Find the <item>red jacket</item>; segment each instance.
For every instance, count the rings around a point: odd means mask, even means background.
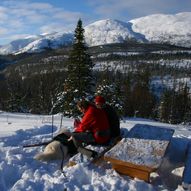
[[[95,140],[97,143],[102,144],[106,143],[110,138],[109,129],[109,123],[105,111],[101,109],[98,109],[92,105],[89,105],[81,121],[78,126],[75,130],[75,132],[84,132],[89,131],[93,133]],[[103,135],[100,135],[101,134]]]

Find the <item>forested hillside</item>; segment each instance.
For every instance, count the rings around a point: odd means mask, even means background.
[[[159,120],[172,123],[188,122],[191,118],[191,99],[190,94],[191,90],[191,49],[164,44],[137,43],[132,41],[127,43],[97,46],[89,48],[88,52],[91,56],[94,65],[93,72],[95,88],[94,86],[94,92],[101,91],[107,98],[109,102],[113,102],[121,116],[134,116],[158,119]],[[0,109],[8,111],[17,111],[47,114],[53,112],[64,112],[58,109],[54,111],[53,107],[58,100],[60,94],[64,89],[64,83],[68,75],[66,67],[71,49],[71,47],[64,47],[55,50],[49,49],[40,53],[27,53],[15,55],[4,56],[0,58]]]

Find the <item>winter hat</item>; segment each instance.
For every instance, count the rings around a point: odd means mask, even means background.
[[[105,99],[101,96],[96,96],[95,99],[95,103],[100,103],[104,104],[105,103]]]

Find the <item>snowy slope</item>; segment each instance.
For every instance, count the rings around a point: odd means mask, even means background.
[[[71,33],[60,33],[54,32],[56,33],[47,34],[42,36],[34,41],[30,43],[26,46],[21,49],[19,49],[16,51],[14,52],[17,54],[25,52],[37,52],[41,51],[46,48],[51,48],[55,49],[61,47],[61,46],[71,44],[73,40],[73,34]]]
[[[121,121],[122,135],[123,136],[127,135],[128,131],[137,124],[150,125],[154,128],[157,126],[175,129],[175,132],[163,164],[158,172],[151,174],[151,185],[145,182],[137,179],[132,179],[126,176],[121,176],[113,170],[111,168],[109,164],[99,167],[93,165],[87,166],[85,164],[81,164],[71,167],[63,167],[64,174],[60,170],[60,165],[61,161],[56,161],[48,163],[44,163],[34,160],[33,158],[37,153],[42,151],[44,147],[34,147],[23,149],[22,145],[50,140],[52,136],[51,116],[12,113],[0,112],[0,191],[24,191],[28,190],[33,191],[43,191],[47,190],[51,191],[60,190],[75,191],[79,190],[96,191],[108,190],[109,191],[149,191],[154,191],[158,190],[163,191],[174,190],[179,191],[183,191],[181,184],[181,178],[184,167],[185,159],[185,152],[188,144],[191,138],[191,126],[172,125],[141,119],[128,119]],[[54,115],[54,135],[60,128],[61,115]],[[62,128],[67,128],[72,129],[73,119],[64,118],[62,124]]]
[[[146,39],[151,42],[168,43],[185,47],[191,47],[191,12],[186,12],[173,15],[156,14],[136,19],[129,21],[129,22],[133,24],[131,29],[135,32],[140,33],[145,36]]]
[[[21,49],[22,49],[28,45],[29,44],[33,42],[40,37],[36,36],[32,36],[34,37],[28,37],[24,39],[20,39],[13,41],[10,43],[6,45],[0,47],[0,54],[7,54],[16,52]]]
[[[124,22],[110,19],[97,21],[85,27],[85,37],[86,41],[89,46],[101,45],[111,43],[119,43],[130,40],[135,40],[141,42],[148,42],[169,43],[175,45],[179,45],[185,47],[191,47],[191,12],[186,12],[173,15],[157,14],[135,19],[128,22]],[[7,45],[0,46],[0,54],[16,53],[29,52],[37,52],[49,47],[53,48],[57,48],[63,45],[71,44],[73,40],[73,32],[65,32],[61,33],[55,32],[56,33],[40,35],[31,38],[31,37],[14,41]]]
[[[130,23],[126,23],[116,20],[106,19],[108,20],[101,20],[91,24],[86,27],[85,28],[85,38],[88,45],[94,46],[104,44],[117,43],[121,43],[128,40],[135,39],[138,41],[146,41],[143,36],[143,35],[133,32],[131,28],[131,24]]]
[[[25,52],[38,52],[43,50],[46,48],[58,48],[64,45],[67,45],[72,43],[73,39],[73,34],[68,32],[69,33],[63,33],[53,32],[55,33],[44,34],[32,37],[28,37],[24,39],[21,39],[13,41],[11,43],[0,47],[0,54],[16,53],[17,54]]]

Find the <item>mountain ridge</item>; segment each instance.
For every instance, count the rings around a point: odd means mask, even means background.
[[[114,20],[110,19],[100,20],[90,24],[84,27],[85,31],[85,36],[86,42],[88,46],[93,46],[116,43],[122,43],[128,41],[136,41],[142,43],[148,42],[155,43],[166,43],[178,46],[187,47],[191,47],[191,12],[182,12],[184,13],[173,14],[175,15],[155,14],[146,16],[135,19],[125,22],[118,20]],[[26,52],[39,52],[45,49],[50,48],[56,49],[62,46],[71,45],[73,41],[74,35],[72,32],[53,32],[55,33],[50,33],[28,37],[29,38],[20,39],[13,41],[6,45],[0,45],[0,54],[18,54]]]

